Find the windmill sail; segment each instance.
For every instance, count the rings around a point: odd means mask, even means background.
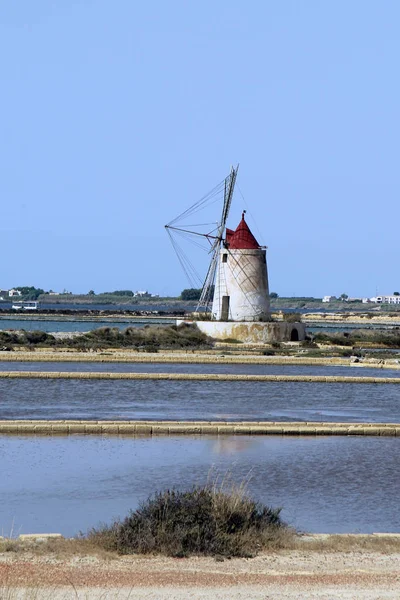
[[[206,195],[165,226],[174,249],[192,287],[202,286],[202,293],[196,309],[209,310],[212,302],[214,284],[219,252],[232,200],[239,165],[236,168],[232,167],[229,175]],[[178,242],[177,237],[184,238],[201,247],[203,241],[207,242],[203,247],[211,257],[204,282],[202,282],[193,264]],[[220,218],[217,222],[209,223],[187,224],[188,220],[193,221],[193,216],[220,201],[223,196],[223,205]],[[213,225],[213,228],[208,232],[204,233],[204,227]]]
[[[238,168],[238,165],[235,170],[232,166],[232,168],[229,176],[225,179],[224,202],[221,217],[218,228],[218,232],[211,250],[212,256],[208,271],[204,282],[200,299],[196,310],[200,310],[202,308],[209,310],[213,297],[213,291],[220,247],[222,241],[227,219],[232,201]]]

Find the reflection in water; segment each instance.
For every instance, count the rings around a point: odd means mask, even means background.
[[[218,455],[232,455],[243,452],[247,450],[251,447],[256,446],[259,440],[256,438],[245,437],[239,436],[218,436],[212,446],[212,452]]]

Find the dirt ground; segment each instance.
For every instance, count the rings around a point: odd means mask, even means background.
[[[248,559],[217,560],[213,558],[199,558],[179,559],[159,557],[141,558],[137,557],[73,556],[58,557],[51,554],[37,556],[30,553],[3,552],[0,556],[0,600],[65,600],[77,598],[81,600],[141,599],[146,600],[214,600],[307,599],[311,598],[334,599],[338,598],[359,600],[400,599],[400,552],[388,552],[363,550],[339,552],[287,550]]]

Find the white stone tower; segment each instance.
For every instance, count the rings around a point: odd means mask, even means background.
[[[269,292],[266,258],[266,248],[260,246],[250,230],[245,220],[243,212],[241,221],[235,231],[226,228],[226,239],[220,251],[212,309],[212,319],[220,321],[268,321],[270,317]]]

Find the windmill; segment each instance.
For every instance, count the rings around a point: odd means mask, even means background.
[[[182,268],[186,274],[190,283],[193,287],[201,280],[194,266],[178,243],[177,236],[185,237],[201,248],[200,238],[206,242],[207,250],[210,257],[207,273],[202,285],[202,291],[196,310],[209,310],[212,303],[213,292],[219,253],[223,239],[225,227],[232,201],[239,164],[236,168],[232,167],[228,176],[211,191],[169,223],[165,227]],[[184,224],[188,218],[223,199],[223,205],[220,219],[215,223]],[[200,229],[211,224],[215,227],[206,233]]]

